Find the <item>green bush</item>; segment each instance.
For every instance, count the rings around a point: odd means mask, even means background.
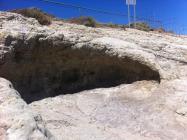
[[[81,16],[82,17],[74,18],[70,19],[69,21],[72,23],[84,25],[90,27],[96,27],[97,24],[95,20],[91,17],[87,17]]]
[[[22,9],[12,10],[11,12],[17,13],[22,15],[26,17],[29,17],[34,18],[42,25],[50,25],[51,23],[52,17],[54,17],[43,12],[39,9],[35,8],[29,8],[27,9]]]

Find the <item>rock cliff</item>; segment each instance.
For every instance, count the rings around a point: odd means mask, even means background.
[[[0,76],[9,80],[13,83],[13,87],[6,79],[0,79],[0,139],[8,139],[12,140],[21,139],[38,139],[81,140],[85,139],[92,140],[126,140],[147,140],[151,139],[156,140],[172,140],[170,139],[185,140],[187,137],[187,49],[187,37],[179,37],[169,34],[151,32],[147,32],[131,29],[92,28],[79,25],[71,24],[60,21],[53,21],[51,25],[47,26],[41,26],[34,18],[26,18],[17,14],[6,12],[0,12]]]

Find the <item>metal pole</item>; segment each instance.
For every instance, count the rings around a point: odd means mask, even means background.
[[[136,5],[134,5],[134,28],[136,28]]]
[[[128,3],[128,16],[129,28],[130,28],[131,21],[130,18],[130,7]]]

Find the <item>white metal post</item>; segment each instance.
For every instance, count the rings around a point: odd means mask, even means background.
[[[136,28],[136,5],[134,5],[134,28]]]
[[[128,5],[128,15],[129,29],[131,25],[131,20],[130,7],[132,4],[134,7],[134,28],[136,28],[136,0],[126,0],[126,5]]]
[[[130,5],[128,3],[128,16],[129,28],[130,28],[131,21],[130,16]]]

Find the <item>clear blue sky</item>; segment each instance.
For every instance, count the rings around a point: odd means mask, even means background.
[[[142,17],[149,18],[153,19],[154,18],[162,21],[165,28],[173,30],[178,33],[179,32],[187,34],[187,0],[137,0],[137,16]],[[55,15],[58,17],[65,18],[69,18],[77,16],[84,15],[93,16],[97,21],[102,22],[110,22],[120,24],[126,24],[127,22],[127,17],[122,17],[106,15],[82,10],[80,11],[76,9],[67,8],[61,6],[50,4],[36,0],[0,0],[0,10],[7,10],[19,8],[33,7],[37,7],[47,12]],[[124,0],[53,0],[55,1],[73,4],[79,5],[83,6],[97,9],[101,9],[113,12],[118,12],[123,14],[127,14],[127,8],[125,5]],[[155,22],[154,26],[159,26]]]

